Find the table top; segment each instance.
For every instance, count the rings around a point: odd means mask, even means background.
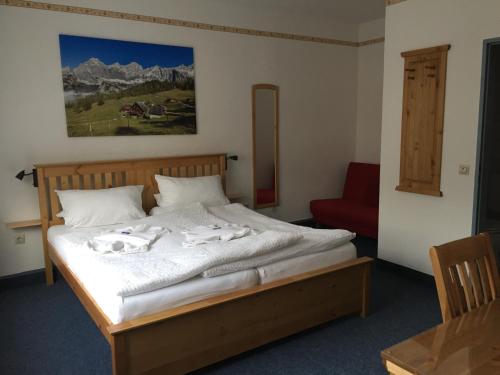
[[[500,298],[450,321],[442,324],[387,349],[382,352],[383,361],[389,361],[412,373],[423,375],[431,374],[435,375],[466,374],[480,375],[485,374],[500,374]]]

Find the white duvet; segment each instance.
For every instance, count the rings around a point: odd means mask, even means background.
[[[61,235],[60,240],[64,241],[74,249],[71,256],[97,276],[84,281],[112,294],[125,297],[151,291],[181,282],[200,274],[209,277],[251,268],[300,255],[323,251],[350,241],[355,235],[345,230],[318,230],[300,227],[264,217],[237,204],[233,204],[214,208],[209,212],[199,203],[186,208],[169,212],[156,212],[155,216],[145,218],[126,225],[146,224],[160,226],[169,230],[158,238],[152,245],[149,251],[135,254],[100,254],[90,250],[87,245],[91,239],[120,226],[100,228],[88,228],[74,229],[69,233]],[[227,223],[246,225],[255,230],[256,234],[225,242],[218,241],[189,248],[182,247],[185,238],[182,232],[199,226],[222,225]]]
[[[75,252],[74,256],[78,256],[78,263],[84,263],[84,268],[93,270],[95,274],[106,275],[106,282],[100,287],[115,295],[122,296],[128,296],[146,292],[182,282],[195,276],[210,268],[223,264],[257,256],[288,246],[299,241],[303,237],[298,233],[291,233],[272,231],[266,231],[250,236],[226,242],[218,241],[189,248],[182,247],[184,237],[182,231],[202,225],[224,225],[225,221],[209,213],[200,203],[186,208],[177,210],[154,217],[137,220],[133,225],[144,224],[154,224],[170,230],[162,235],[151,245],[150,251],[131,254],[118,254],[112,253],[104,254],[96,253],[89,244],[110,230],[109,226],[105,228],[77,229],[59,238],[70,243]]]
[[[316,229],[292,224],[265,216],[247,208],[241,204],[230,204],[224,206],[210,207],[209,211],[215,215],[227,221],[241,225],[246,225],[255,230],[264,231],[271,228],[276,231],[282,232],[299,233],[303,236],[300,241],[285,248],[249,259],[244,259],[220,265],[203,272],[203,277],[211,277],[256,267],[262,266],[283,260],[308,254],[316,253],[331,249],[342,245],[348,242],[354,238],[355,234],[346,230],[336,229]]]

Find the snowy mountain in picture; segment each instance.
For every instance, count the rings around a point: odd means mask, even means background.
[[[181,65],[174,67],[161,67],[157,65],[148,68],[144,68],[139,64],[134,62],[124,65],[117,63],[106,65],[97,58],[93,57],[73,68],[65,67],[62,70],[63,83],[66,101],[70,101],[79,96],[83,96],[98,93],[104,94],[112,92],[117,92],[150,81],[168,82],[174,85],[194,78],[194,65]]]

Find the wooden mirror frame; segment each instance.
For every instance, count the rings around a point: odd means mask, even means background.
[[[279,87],[272,84],[254,84],[252,87],[252,139],[253,161],[253,192],[254,208],[261,208],[274,207],[279,205]],[[261,89],[272,90],[274,95],[274,133],[274,163],[275,167],[274,180],[275,183],[274,202],[270,203],[260,204],[257,203],[256,169],[256,91]]]

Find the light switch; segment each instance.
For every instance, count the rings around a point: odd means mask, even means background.
[[[468,165],[460,164],[459,167],[459,175],[469,175],[470,171],[470,166]]]

